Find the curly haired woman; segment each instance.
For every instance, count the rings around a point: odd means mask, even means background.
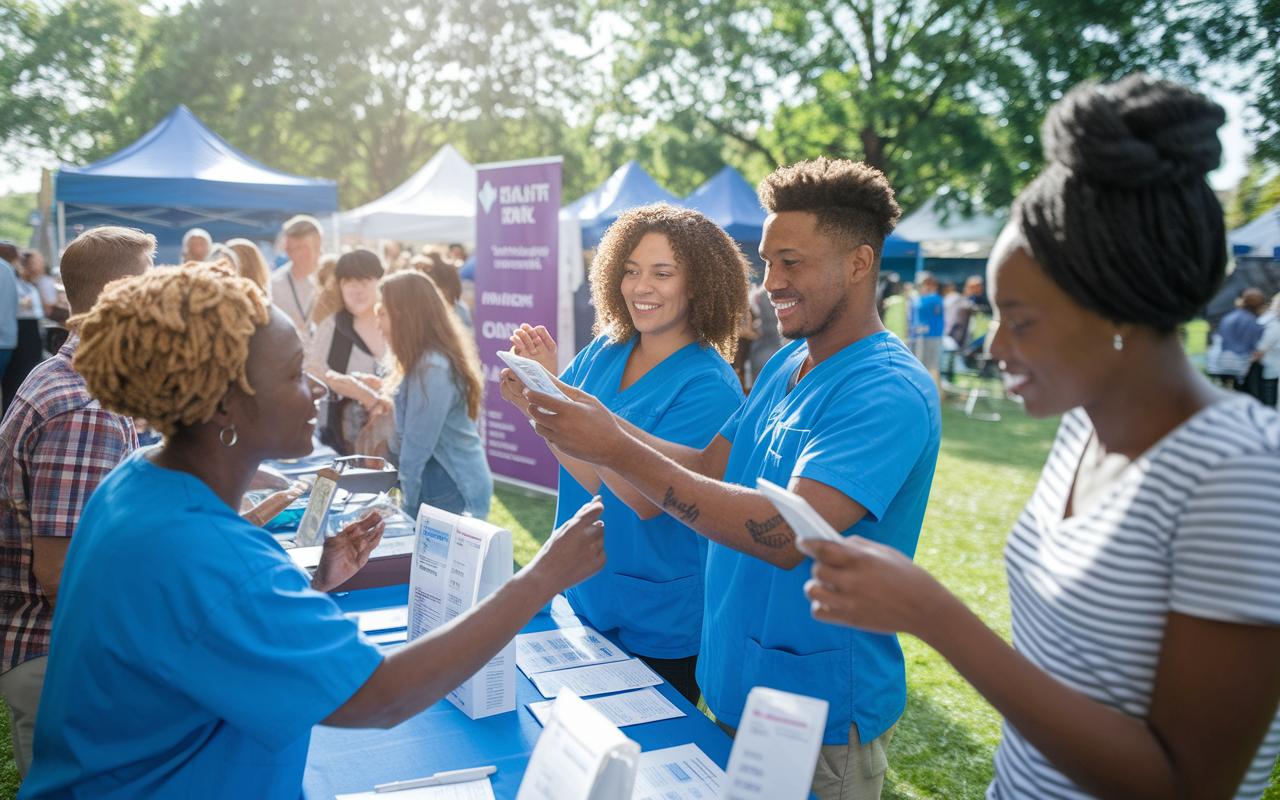
[[[62,575],[48,668],[36,726],[34,763],[20,791],[23,798],[69,797],[298,798],[312,726],[391,727],[429,707],[484,665],[556,593],[593,573],[604,561],[597,502],[557,532],[527,568],[467,614],[395,652],[383,656],[325,593],[362,567],[383,532],[378,515],[369,515],[326,541],[319,568],[310,583],[274,539],[235,513],[260,460],[309,454],[321,385],[305,373],[303,348],[293,324],[253,283],[218,264],[159,269],[109,285],[89,314],[79,318],[81,342],[73,363],[95,398],[110,411],[145,418],[166,437],[162,445],[133,453],[98,486],[82,514]]]
[[[560,379],[596,396],[613,412],[660,438],[698,448],[706,446],[744,399],[731,363],[736,348],[739,323],[748,303],[748,265],[735,243],[717,225],[696,211],[657,204],[627,211],[607,230],[588,275],[597,316],[594,341],[575,358]],[[561,464],[557,521],[569,517],[572,507],[598,493],[603,496],[610,562],[601,573],[566,595],[574,609],[602,630],[618,629],[623,643],[695,704],[701,694],[695,678],[703,613],[702,546],[696,533],[609,471],[574,460],[552,448]],[[515,352],[535,359],[555,373],[557,348],[545,328],[525,325],[512,337]],[[503,397],[527,410],[518,379],[504,371]]]

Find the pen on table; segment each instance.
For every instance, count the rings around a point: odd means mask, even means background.
[[[382,793],[414,788],[466,782],[480,779],[496,772],[496,766],[478,767],[437,773],[429,777],[424,778],[376,785],[373,790],[377,793]]]

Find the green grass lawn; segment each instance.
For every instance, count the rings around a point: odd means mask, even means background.
[[[942,448],[916,558],[1003,636],[1009,636],[1009,611],[1002,552],[1006,534],[1032,491],[1050,445],[1058,421],[1029,419],[1015,403],[995,399],[986,410],[1002,414],[1001,422],[972,421],[954,404],[944,405]],[[1000,736],[1000,716],[935,652],[910,636],[902,636],[908,674],[908,703],[889,751],[890,768],[883,795],[886,800],[913,798],[981,798],[992,775],[992,757]],[[529,561],[553,528],[555,499],[506,487],[497,488],[489,520],[513,531],[516,562],[522,565]],[[11,757],[0,774],[0,800],[13,798],[19,785]],[[10,754],[7,710],[0,706],[0,753]],[[1263,800],[1280,800],[1280,790],[1273,781]]]

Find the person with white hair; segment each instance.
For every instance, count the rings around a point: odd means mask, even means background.
[[[194,261],[198,262],[203,261],[207,258],[212,242],[212,237],[207,231],[201,228],[191,228],[183,235],[181,262]]]

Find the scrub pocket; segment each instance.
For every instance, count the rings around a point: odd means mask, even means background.
[[[844,649],[825,650],[809,654],[796,654],[781,649],[765,648],[749,636],[745,642],[744,656],[741,673],[743,684],[742,696],[744,704],[747,692],[754,686],[759,685],[826,700],[830,704],[827,729],[844,727],[852,709],[852,681],[850,653]]]
[[[700,645],[703,602],[701,576],[693,575],[666,581],[653,581],[616,572],[612,577],[610,590],[624,645],[633,651],[660,658],[673,658],[696,654]],[[670,655],[678,650],[682,655]]]
[[[766,463],[774,468],[785,470],[788,480],[795,465],[811,433],[811,429],[803,429],[782,427],[775,430],[769,445]],[[776,481],[785,488],[787,480]]]

